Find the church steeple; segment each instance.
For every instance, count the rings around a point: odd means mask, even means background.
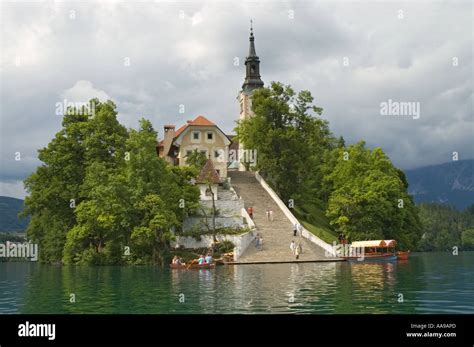
[[[245,60],[246,70],[246,76],[242,88],[244,92],[250,92],[258,88],[263,87],[264,84],[260,77],[260,62],[259,58],[256,53],[255,44],[255,38],[253,32],[252,19],[251,24],[249,41],[250,41],[249,49],[249,53]]]

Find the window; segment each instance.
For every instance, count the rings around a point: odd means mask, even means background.
[[[201,152],[207,159],[207,151],[205,150],[200,150],[200,154]]]
[[[199,140],[200,136],[200,132],[193,132],[193,139],[195,140]]]
[[[207,134],[207,138],[208,140],[212,140],[213,138],[213,133],[212,132],[208,132]]]
[[[220,156],[220,151],[219,150],[215,150],[214,153],[214,158],[219,158]]]
[[[186,152],[186,156],[188,156],[193,152],[191,150],[187,150]]]

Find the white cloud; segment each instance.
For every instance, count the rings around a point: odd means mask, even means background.
[[[94,88],[92,82],[84,80],[80,80],[75,83],[71,88],[67,89],[61,93],[61,97],[66,100],[75,103],[86,103],[93,98],[97,98],[101,101],[106,101],[111,98],[105,91]]]

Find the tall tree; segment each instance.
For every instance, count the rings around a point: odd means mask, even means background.
[[[296,94],[292,88],[274,81],[269,88],[262,88],[255,90],[252,96],[252,109],[255,116],[239,121],[236,131],[239,141],[245,144],[245,148],[256,150],[258,159],[256,169],[261,171],[284,199],[291,198],[307,199],[318,196],[318,190],[322,178],[319,164],[324,156],[325,152],[334,147],[335,141],[330,132],[326,121],[318,117],[322,113],[322,109],[313,104],[313,97],[309,91],[302,91]]]
[[[172,229],[180,229],[182,221],[189,211],[196,208],[200,191],[189,182],[196,174],[196,168],[172,168],[156,155],[156,134],[149,121],[141,120],[139,129],[129,131],[118,122],[115,106],[110,100],[104,103],[92,99],[94,114],[70,108],[64,117],[63,127],[45,149],[39,150],[39,157],[43,163],[24,183],[30,194],[26,199],[26,208],[24,214],[32,216],[28,229],[28,237],[40,245],[40,259],[45,262],[58,262],[92,264],[118,264],[127,261],[162,261]],[[147,244],[150,234],[154,235],[149,254],[143,254],[143,244]],[[132,249],[128,258],[125,248]]]
[[[61,260],[67,231],[76,224],[75,207],[82,201],[81,188],[85,175],[86,149],[84,142],[89,132],[88,123],[92,116],[90,109],[68,108],[63,118],[62,128],[48,145],[38,151],[38,157],[42,163],[33,174],[24,181],[26,190],[29,194],[25,199],[25,209],[22,215],[31,215],[31,220],[27,229],[28,238],[38,243],[40,248],[40,260],[47,262],[57,262]],[[100,103],[96,100],[90,101],[96,106]]]
[[[408,195],[406,181],[400,171],[394,167],[383,151],[379,148],[371,150],[365,148],[365,143],[362,141],[347,148],[340,148],[334,152],[338,155],[334,169],[326,179],[332,187],[328,203],[327,215],[330,219],[330,223],[338,230],[351,240],[359,240],[393,238],[398,240],[402,248],[413,249],[420,236],[421,228],[416,208],[410,195]]]

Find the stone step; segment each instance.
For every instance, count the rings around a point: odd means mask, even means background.
[[[325,258],[323,249],[317,245],[302,237],[293,237],[293,226],[286,216],[276,203],[256,179],[254,173],[250,172],[228,172],[231,179],[231,183],[238,195],[244,200],[244,204],[247,209],[250,205],[253,209],[253,218],[257,228],[258,233],[263,237],[263,247],[261,251],[255,248],[255,240],[239,259],[238,262],[285,261],[296,261],[295,257],[292,253],[289,247],[291,241],[294,240],[301,243],[303,251],[298,261],[320,260]],[[268,220],[266,214],[267,209],[273,210],[273,221]]]

